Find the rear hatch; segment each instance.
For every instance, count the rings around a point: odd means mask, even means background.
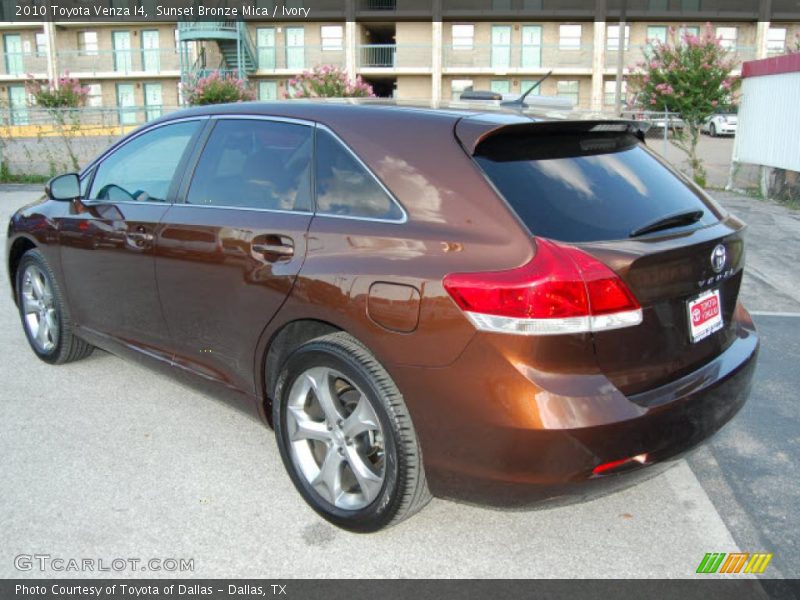
[[[528,123],[500,126],[476,136],[477,124],[464,123],[459,138],[502,197],[535,236],[579,248],[611,268],[632,291],[642,308],[641,324],[592,334],[599,369],[625,394],[635,394],[656,387],[699,368],[725,350],[735,338],[732,320],[741,281],[744,253],[741,222],[725,214],[719,206],[645,147],[633,123],[573,121]]]

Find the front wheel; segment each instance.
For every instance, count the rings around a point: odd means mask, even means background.
[[[342,528],[357,532],[371,532],[396,523],[414,514],[430,500],[419,445],[411,419],[400,392],[383,367],[367,349],[348,334],[336,333],[312,340],[294,351],[286,361],[279,377],[273,409],[273,421],[281,456],[294,484],[309,505],[324,518]]]
[[[711,137],[716,137],[717,135],[716,128],[714,123],[711,123],[710,125],[709,132]]]
[[[73,326],[63,294],[52,270],[42,254],[37,250],[30,250],[22,258],[18,267],[16,283],[17,302],[25,334],[35,354],[42,360],[51,364],[60,364],[80,359],[91,354],[93,347],[73,334]]]

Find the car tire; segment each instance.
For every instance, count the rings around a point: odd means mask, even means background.
[[[709,127],[709,133],[711,137],[717,137],[717,134],[715,124],[712,122]]]
[[[16,271],[16,287],[17,303],[24,332],[33,351],[43,361],[50,364],[62,364],[78,360],[89,356],[93,350],[92,346],[75,335],[73,322],[61,288],[51,268],[39,250],[33,249],[23,255]]]
[[[297,490],[314,510],[334,525],[354,532],[368,533],[396,524],[417,512],[432,499],[427,486],[420,447],[413,424],[401,393],[385,369],[365,347],[349,334],[340,332],[314,339],[297,348],[284,362],[276,384],[273,419],[278,446],[285,466]]]

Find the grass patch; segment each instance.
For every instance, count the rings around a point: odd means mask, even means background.
[[[47,176],[32,174],[12,174],[9,169],[7,162],[3,161],[0,164],[0,183],[29,184],[34,184],[45,183],[51,178]]]
[[[18,174],[2,174],[0,177],[0,184],[42,184],[47,182],[51,177],[40,175]]]

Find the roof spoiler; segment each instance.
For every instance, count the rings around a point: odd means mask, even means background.
[[[649,124],[641,121],[627,120],[605,120],[601,119],[587,120],[565,120],[513,122],[495,118],[495,115],[478,115],[461,119],[455,126],[455,135],[468,154],[473,155],[481,144],[488,139],[500,134],[516,134],[528,132],[537,135],[544,135],[560,132],[566,133],[589,132],[610,132],[629,133],[637,136],[640,140],[644,141],[644,136]]]

